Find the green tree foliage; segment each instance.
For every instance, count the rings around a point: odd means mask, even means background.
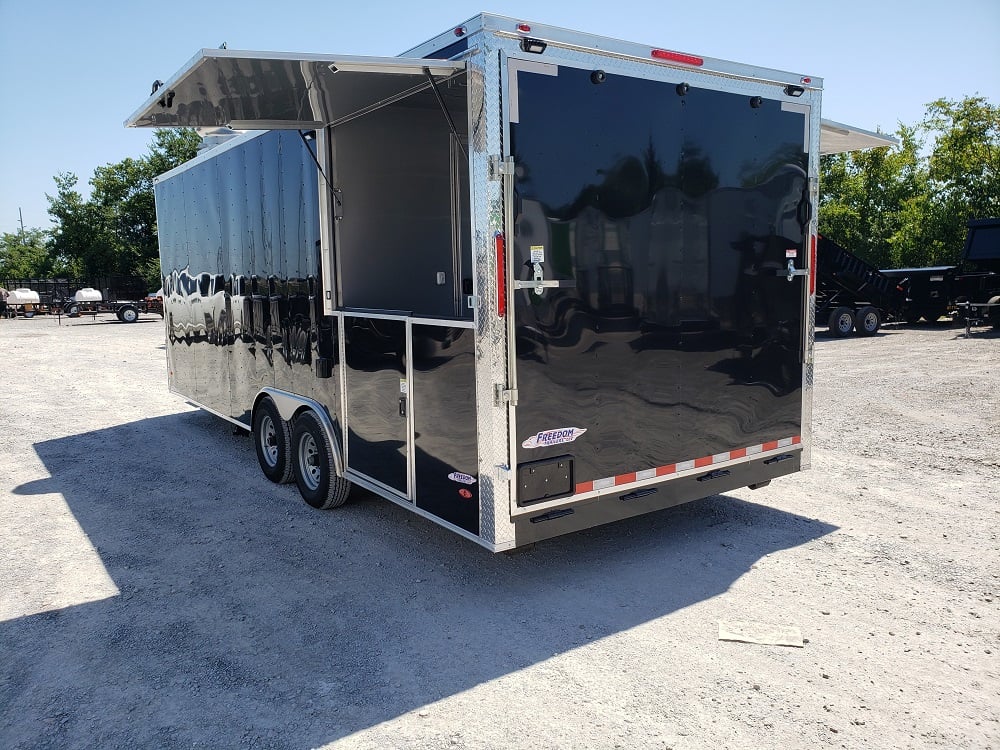
[[[177,130],[157,130],[147,155],[137,159],[129,158],[97,168],[90,181],[91,195],[85,201],[76,189],[77,179],[72,173],[55,176],[57,190],[54,196],[49,195],[49,212],[56,224],[50,245],[50,252],[68,259],[74,271],[82,276],[116,274],[143,276],[153,290],[160,284],[153,187],[154,178],[193,157],[201,139],[193,129]]]
[[[53,271],[53,263],[46,245],[47,239],[45,231],[37,228],[30,228],[21,233],[3,233],[0,237],[0,279],[23,279],[49,276]]]
[[[900,125],[895,134],[901,142],[895,147],[826,156],[821,159],[820,231],[880,267],[913,267],[956,263],[960,259],[968,219],[1000,216],[1000,109],[981,97],[967,97],[958,102],[944,99],[929,104],[925,118],[915,126]]]

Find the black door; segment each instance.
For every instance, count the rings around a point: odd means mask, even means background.
[[[601,83],[589,70],[561,66],[542,72],[527,71],[513,61],[508,81],[511,102],[510,149],[516,163],[513,302],[517,366],[516,459],[518,465],[565,455],[572,457],[573,486],[590,490],[594,481],[675,464],[800,435],[805,279],[784,275],[788,256],[804,267],[809,214],[807,186],[806,115],[777,101],[636,78],[607,74]],[[539,279],[562,282],[557,288],[524,284]],[[565,480],[563,470],[544,470],[557,483]]]

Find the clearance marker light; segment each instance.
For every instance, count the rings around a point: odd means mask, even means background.
[[[460,26],[461,27],[456,27],[454,30],[454,34],[456,37],[460,37],[464,35],[466,32],[465,33],[465,28]]]
[[[658,49],[653,49],[650,53],[652,57],[656,59],[682,63],[687,65],[700,66],[704,64],[703,58],[693,55]]]
[[[516,27],[517,31],[524,33],[530,33],[531,29],[530,25],[523,23],[519,23]]]
[[[814,296],[816,291],[816,274],[817,252],[817,236],[812,234],[810,244],[809,275],[809,291],[811,296]]]
[[[503,234],[497,232],[495,236],[495,242],[497,266],[497,311],[499,317],[504,317],[506,312],[506,271],[505,242]]]

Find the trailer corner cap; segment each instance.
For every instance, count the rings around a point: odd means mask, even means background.
[[[230,126],[240,129],[311,129],[329,124],[379,103],[400,99],[429,87],[428,74],[438,79],[450,77],[465,70],[465,63],[452,61],[203,49],[177,74],[151,94],[149,98],[124,124],[128,127],[207,127]]]
[[[898,145],[899,141],[895,137],[858,128],[830,120],[823,119],[821,123],[820,144],[820,155],[840,153],[880,147]]]

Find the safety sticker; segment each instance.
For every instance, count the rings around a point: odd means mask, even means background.
[[[530,248],[530,263],[545,263],[545,250],[543,245],[532,245]]]
[[[408,395],[408,381],[404,378],[399,379],[400,395]]]
[[[797,258],[798,251],[794,248],[788,248],[785,252],[786,258]]]
[[[573,442],[587,431],[587,428],[570,427],[541,431],[526,440],[522,443],[522,447],[528,449],[547,447],[560,444]]]
[[[460,472],[453,472],[448,475],[448,479],[464,484],[470,485],[476,483],[476,478],[470,475]]]

